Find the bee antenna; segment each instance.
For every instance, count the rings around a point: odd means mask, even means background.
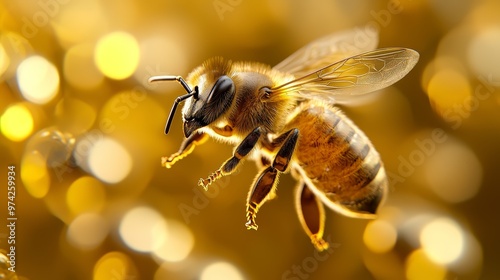
[[[148,79],[150,83],[158,81],[178,81],[184,88],[188,94],[178,96],[175,100],[168,117],[165,127],[165,134],[168,134],[175,112],[179,103],[188,98],[192,96],[195,100],[199,100],[199,95],[198,86],[195,87],[193,91],[181,76],[154,76]]]

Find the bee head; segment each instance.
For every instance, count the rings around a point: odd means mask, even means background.
[[[233,80],[229,77],[225,75],[221,75],[211,86],[211,84],[206,87],[202,86],[198,98],[187,100],[183,110],[184,130],[185,137],[188,137],[195,131],[200,128],[210,124],[227,111],[233,101],[235,93],[235,88]]]
[[[183,111],[184,129],[184,134],[187,139],[194,131],[213,122],[225,112],[230,106],[235,94],[235,88],[234,83],[230,77],[222,74],[212,86],[203,87],[200,93],[197,85],[193,91],[181,76],[156,76],[149,79],[150,82],[165,80],[169,81],[174,80],[178,81],[186,89],[187,94],[177,97],[170,112],[165,128],[165,134],[168,134],[172,120],[178,104],[184,100],[188,99]]]

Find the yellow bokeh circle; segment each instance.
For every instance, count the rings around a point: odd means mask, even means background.
[[[94,280],[104,280],[115,279],[119,280],[134,279],[138,279],[137,269],[132,261],[126,254],[119,252],[114,251],[106,254],[100,258],[94,266],[93,277]]]
[[[46,160],[38,151],[34,151],[26,154],[23,158],[21,164],[21,179],[23,183],[25,188],[30,195],[36,198],[42,198],[46,196],[49,191],[51,178],[47,169]]]
[[[94,60],[99,70],[106,76],[113,79],[120,80],[127,78],[133,74],[139,64],[140,52],[139,45],[136,39],[128,33],[119,31],[108,34],[101,38],[97,43],[94,55]]]
[[[97,212],[101,210],[105,203],[106,195],[103,184],[98,180],[93,177],[89,176],[83,176],[75,181],[69,188],[66,195],[66,201],[71,212],[75,214],[78,214],[86,212]]]
[[[12,141],[18,142],[25,139],[33,132],[34,124],[33,116],[27,107],[21,104],[15,104],[8,107],[6,111],[1,115],[0,120],[0,125],[1,133],[7,138]]]

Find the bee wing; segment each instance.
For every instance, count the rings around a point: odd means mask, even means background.
[[[389,86],[396,82],[406,75],[414,66],[418,60],[419,54],[414,50],[403,48],[385,48],[376,50],[350,57],[326,66],[315,71],[281,85],[271,88],[263,98],[263,101],[271,102],[276,101],[289,96],[294,96],[299,99],[320,99],[329,102],[336,102],[340,98],[364,94],[378,90]]]
[[[314,41],[303,47],[274,67],[274,69],[284,72],[294,74],[297,76],[301,76],[313,70],[322,68],[333,61],[337,61],[357,54],[366,52],[375,49],[378,43],[378,32],[370,29],[355,28],[347,30],[329,35]]]

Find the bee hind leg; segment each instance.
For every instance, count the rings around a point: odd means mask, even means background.
[[[173,154],[168,157],[162,157],[161,161],[161,165],[167,168],[171,168],[176,162],[190,154],[194,150],[195,146],[201,145],[208,139],[208,135],[204,133],[199,132],[195,132],[190,136],[183,141],[179,150],[179,151]]]
[[[247,220],[246,225],[247,229],[257,229],[258,227],[255,221],[256,215],[260,207],[268,200],[272,199],[275,195],[275,191],[278,179],[280,173],[285,172],[292,157],[298,137],[298,129],[292,129],[292,130],[285,132],[286,139],[284,140],[283,144],[274,159],[271,165],[266,168],[257,176],[249,193],[247,200],[246,216]]]
[[[232,157],[223,163],[221,167],[206,178],[199,180],[198,185],[202,186],[206,191],[211,183],[223,176],[228,175],[235,171],[238,165],[243,158],[247,156],[249,152],[253,149],[262,134],[262,130],[258,127],[248,135],[242,141],[235,150]]]
[[[320,200],[309,188],[302,180],[297,186],[295,194],[296,200],[296,208],[299,219],[302,226],[307,235],[309,236],[313,244],[318,251],[322,251],[329,248],[329,244],[323,238],[325,218],[324,206]]]

